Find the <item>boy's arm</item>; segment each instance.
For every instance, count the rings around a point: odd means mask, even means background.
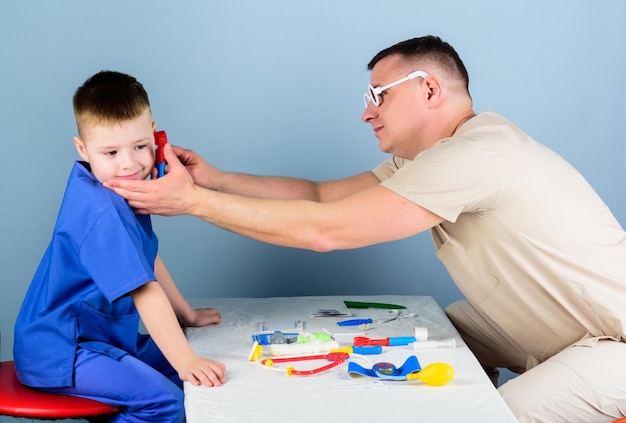
[[[179,325],[169,300],[160,284],[155,281],[151,281],[131,292],[131,297],[148,332],[165,357],[178,373],[181,380],[188,381],[195,385],[220,386],[225,380],[225,368],[222,363],[197,356],[192,349]]]
[[[221,317],[217,310],[212,308],[197,309],[193,309],[181,294],[174,281],[161,258],[158,255],[155,261],[155,274],[158,282],[161,286],[167,297],[178,319],[183,326],[190,326],[197,327],[220,323]]]

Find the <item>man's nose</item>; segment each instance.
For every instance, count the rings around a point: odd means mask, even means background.
[[[371,119],[373,119],[378,116],[378,110],[376,106],[375,106],[373,102],[369,102],[365,109],[365,110],[362,115],[362,120],[364,123],[368,123]]]

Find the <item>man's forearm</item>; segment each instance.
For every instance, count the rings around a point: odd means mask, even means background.
[[[223,173],[219,185],[216,189],[221,192],[235,194],[248,197],[261,198],[286,199],[291,200],[298,199],[319,202],[326,202],[335,201],[362,190],[378,184],[379,182],[372,172],[368,171],[342,179],[319,182],[299,178],[270,176],[262,176],[239,173]]]
[[[194,216],[225,229],[251,238],[281,246],[318,250],[318,219],[307,219],[306,216],[313,217],[307,210],[311,207],[322,206],[318,203],[305,200],[264,199],[214,191],[196,187],[193,191],[190,205],[184,213]]]
[[[254,175],[232,172],[234,173],[225,173],[220,184],[217,188],[218,191],[228,193],[249,197],[260,198],[287,199],[301,199],[320,202],[320,183],[298,178]]]
[[[443,219],[430,211],[411,202],[387,188],[376,185],[334,202],[316,202],[303,200],[262,199],[241,196],[209,190],[196,186],[187,192],[184,213],[197,217],[230,231],[271,244],[324,252],[339,249],[350,249],[405,238],[431,228],[440,223]]]

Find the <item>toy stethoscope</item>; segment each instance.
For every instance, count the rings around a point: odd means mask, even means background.
[[[269,367],[273,367],[274,363],[280,363],[296,361],[314,360],[318,360],[322,359],[332,361],[329,364],[316,368],[308,370],[298,370],[293,367],[287,368],[286,372],[288,376],[296,375],[300,375],[300,376],[317,374],[338,366],[346,361],[351,356],[345,352],[329,352],[331,353],[303,356],[274,358],[261,360],[261,364]]]

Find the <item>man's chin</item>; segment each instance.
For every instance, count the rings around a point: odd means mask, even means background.
[[[381,152],[385,153],[392,154],[391,148],[383,143],[382,141],[379,141],[379,148]]]

